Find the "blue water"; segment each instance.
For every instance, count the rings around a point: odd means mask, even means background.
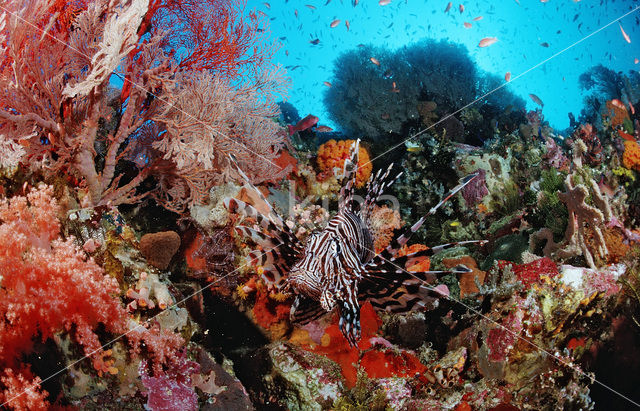
[[[424,38],[442,39],[465,45],[479,68],[504,78],[506,71],[512,72],[512,81],[507,87],[526,100],[528,111],[538,107],[529,97],[530,93],[537,95],[544,103],[543,114],[553,127],[560,130],[569,127],[568,113],[573,112],[577,118],[583,105],[583,98],[578,83],[578,76],[593,65],[602,64],[611,69],[626,72],[640,69],[640,64],[634,64],[634,58],[640,59],[640,1],[602,0],[589,1],[551,0],[545,3],[535,0],[518,0],[455,2],[446,14],[447,1],[392,0],[390,5],[380,6],[377,0],[361,0],[354,8],[352,0],[275,0],[268,2],[250,0],[247,5],[269,15],[272,37],[281,41],[282,46],[274,59],[287,68],[293,84],[287,100],[297,108],[301,116],[311,113],[320,117],[320,123],[338,127],[330,121],[323,103],[324,81],[331,81],[336,56],[361,44],[370,44],[395,49]],[[478,48],[478,42],[485,37],[498,37],[498,42],[486,48]],[[626,42],[620,30],[619,22],[631,39],[631,43]],[[335,18],[342,21],[337,27],[331,29],[330,24]],[[310,44],[312,39],[320,39],[319,45]],[[472,28],[465,28],[463,22],[471,22]],[[459,4],[464,4],[464,12],[460,13]],[[345,19],[350,21],[350,31],[345,24]],[[479,21],[472,21],[477,16],[484,17]],[[547,48],[540,43],[549,43]]]

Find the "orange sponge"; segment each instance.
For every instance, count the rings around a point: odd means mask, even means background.
[[[640,147],[636,141],[625,140],[624,142],[625,150],[623,156],[623,164],[625,168],[632,169],[640,170]]]
[[[344,166],[344,161],[349,158],[350,150],[355,140],[345,140],[337,141],[332,139],[320,146],[318,150],[317,161],[318,166],[321,172],[329,176],[333,174],[333,169],[336,168],[342,169]],[[369,154],[365,148],[360,145],[359,152],[358,168],[356,178],[356,186],[361,187],[365,184],[371,174],[372,169]]]

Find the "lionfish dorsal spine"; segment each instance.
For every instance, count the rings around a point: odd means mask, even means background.
[[[430,209],[428,213],[422,217],[415,223],[404,231],[402,234],[392,241],[386,248],[386,254],[390,256],[395,256],[402,246],[406,244],[413,235],[413,234],[419,230],[429,216],[434,214],[437,210],[457,193],[461,190],[475,178],[480,174],[478,172],[471,174],[464,177],[459,180],[459,184],[448,192],[440,202]]]
[[[358,139],[351,145],[349,158],[345,160],[343,167],[343,178],[346,182],[341,188],[339,198],[339,204],[338,202],[339,211],[349,208],[353,199],[353,192],[355,188],[358,168],[360,139]]]

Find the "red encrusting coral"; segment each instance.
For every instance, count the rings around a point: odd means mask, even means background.
[[[337,323],[337,315],[331,325],[326,328],[321,345],[313,348],[308,346],[303,348],[322,354],[339,364],[347,386],[352,387],[356,385],[358,368],[364,370],[370,378],[385,378],[397,376],[402,377],[413,377],[417,373],[424,372],[426,368],[415,355],[408,351],[402,350],[397,352],[376,343],[376,335],[382,323],[379,317],[370,303],[364,303],[361,308],[360,316],[361,332],[361,339],[356,347],[351,347],[341,332]]]
[[[275,324],[288,318],[291,310],[291,303],[278,301],[271,297],[266,287],[258,287],[256,294],[256,301],[252,311],[255,319],[258,324],[265,329],[268,329]]]
[[[502,269],[508,265],[511,265],[516,278],[522,282],[527,290],[532,284],[538,283],[542,275],[552,278],[559,275],[557,264],[547,257],[544,257],[525,264],[514,264],[508,261],[500,260],[497,263],[498,268]]]

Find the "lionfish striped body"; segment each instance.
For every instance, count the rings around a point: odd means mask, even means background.
[[[368,220],[374,206],[386,188],[395,182],[401,173],[388,180],[392,165],[381,175],[380,171],[368,181],[365,202],[357,210],[353,195],[358,159],[359,139],[352,147],[350,160],[345,161],[345,177],[347,182],[340,192],[338,212],[322,231],[310,234],[304,245],[273,209],[261,192],[254,187],[255,192],[268,207],[268,215],[263,215],[250,205],[233,198],[226,199],[225,204],[229,210],[252,218],[256,223],[254,227],[242,226],[235,227],[238,233],[252,238],[265,251],[253,251],[250,256],[258,264],[264,268],[263,280],[282,292],[295,294],[295,299],[291,312],[291,321],[302,324],[309,322],[338,307],[340,318],[340,329],[351,345],[356,345],[360,337],[360,302],[367,300],[377,309],[395,312],[404,312],[421,307],[439,297],[428,284],[433,282],[438,275],[471,272],[467,267],[458,266],[451,270],[408,273],[405,268],[414,264],[417,260],[461,243],[451,243],[399,257],[397,252],[423,224],[427,216],[422,218],[396,239],[382,252],[376,255],[373,250],[373,240]],[[444,202],[472,180],[475,175],[466,177],[437,205],[430,210],[430,215]]]

